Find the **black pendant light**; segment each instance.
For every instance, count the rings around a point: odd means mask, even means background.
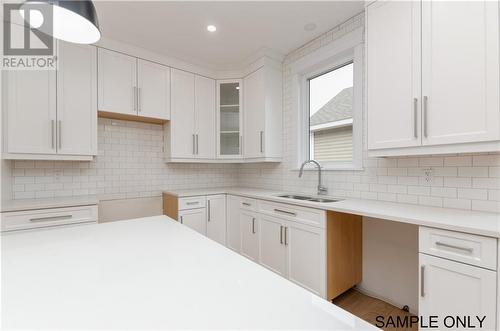
[[[63,1],[51,0],[39,1],[26,1],[26,4],[39,4],[50,5],[52,10],[53,22],[52,31],[49,33],[55,38],[70,42],[84,44],[91,44],[96,42],[100,39],[101,35],[96,11],[92,1],[87,0],[81,1]],[[44,32],[50,32],[40,29]]]

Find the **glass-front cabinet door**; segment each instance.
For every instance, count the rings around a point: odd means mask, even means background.
[[[242,111],[241,80],[222,80],[217,82],[217,100],[218,112],[217,121],[218,135],[217,139],[218,143],[218,156],[224,158],[237,158],[242,156]]]

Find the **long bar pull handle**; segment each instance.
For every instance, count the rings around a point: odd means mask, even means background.
[[[199,136],[200,135],[196,134],[196,153],[198,156],[199,152]]]
[[[428,135],[428,124],[427,126],[428,120],[428,96],[424,96],[423,99],[423,104],[424,122],[424,136],[427,137]]]
[[[137,88],[135,85],[133,88],[133,110],[136,111],[137,111]]]
[[[420,268],[420,293],[421,297],[424,297],[425,295],[425,275],[425,265],[422,265]]]
[[[240,134],[239,139],[239,153],[241,156],[242,152],[242,137]]]
[[[51,120],[51,144],[53,150],[55,147],[55,120]]]
[[[473,248],[467,247],[463,247],[449,244],[441,242],[437,241],[439,242],[435,242],[435,245],[438,246],[460,250],[470,253],[474,252],[473,251]]]
[[[419,99],[415,98],[413,100],[413,112],[414,130],[414,138],[418,138],[417,127],[417,112],[418,100]]]
[[[195,134],[192,134],[192,154],[194,155],[196,154],[195,145]]]
[[[137,106],[138,112],[141,112],[141,90],[142,90],[139,86],[137,89]]]
[[[286,247],[288,244],[288,227],[285,226],[284,229],[284,243]]]
[[[242,205],[247,206],[251,206],[251,204],[246,202],[242,202]]]
[[[294,212],[287,211],[279,209],[274,209],[275,212],[281,213],[292,216],[296,216],[298,215]]]
[[[255,218],[252,218],[252,234],[253,234],[257,233],[255,231]]]
[[[180,216],[180,223],[183,224],[183,216]]]
[[[33,218],[29,219],[30,222],[38,222],[55,221],[71,219],[72,217],[72,215],[63,215],[61,216],[51,216],[47,217]]]
[[[263,153],[263,131],[260,131],[260,152]]]
[[[60,119],[58,122],[58,133],[59,149],[63,148],[62,147],[62,122]]]
[[[280,225],[280,244],[283,244],[283,227],[284,226]]]
[[[209,200],[207,201],[208,205],[208,212],[207,210],[208,214],[208,218],[207,219],[209,223],[211,220],[211,207],[210,203],[211,201]]]

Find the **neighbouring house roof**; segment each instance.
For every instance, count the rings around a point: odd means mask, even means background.
[[[353,88],[349,87],[344,89],[331,99],[310,118],[310,124],[311,126],[352,118],[352,102]]]

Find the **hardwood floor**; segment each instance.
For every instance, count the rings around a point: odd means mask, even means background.
[[[351,289],[333,300],[334,304],[348,311],[372,324],[376,325],[376,320],[377,316],[382,316],[386,322],[391,316],[394,320],[398,317],[413,316],[412,314],[390,304],[378,299],[365,295],[354,289]],[[385,330],[413,330],[418,331],[418,324],[415,323],[412,328],[399,328],[395,327],[383,328]]]

